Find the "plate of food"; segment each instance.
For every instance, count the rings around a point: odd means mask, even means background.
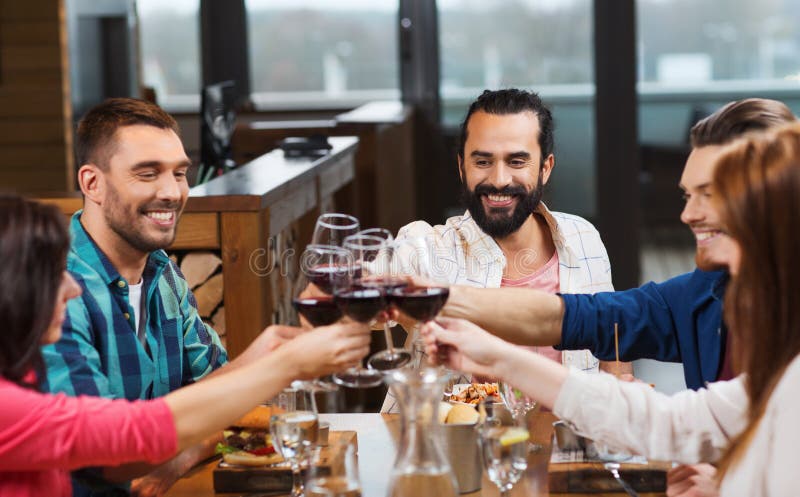
[[[468,383],[463,384],[457,384],[453,385],[452,390],[446,399],[452,403],[459,403],[473,405],[479,404],[483,399],[487,399],[492,402],[497,403],[503,402],[500,397],[497,383]]]
[[[260,467],[273,465],[283,462],[283,458],[278,454],[273,446],[271,436],[269,432],[269,420],[271,415],[275,413],[278,409],[267,406],[259,406],[248,413],[242,418],[223,431],[225,442],[217,444],[216,453],[223,455],[223,464],[230,466],[256,466]]]

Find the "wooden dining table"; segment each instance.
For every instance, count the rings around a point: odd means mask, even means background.
[[[387,497],[389,477],[394,461],[399,436],[400,422],[398,415],[369,413],[364,414],[320,414],[320,420],[329,422],[333,431],[355,431],[357,435],[359,469],[363,497]],[[531,418],[531,442],[543,444],[544,450],[529,455],[528,468],[525,475],[510,492],[511,497],[561,495],[579,497],[625,496],[623,491],[608,493],[587,493],[551,494],[548,490],[548,465],[551,447],[553,414],[546,412],[537,412]],[[166,497],[251,497],[277,494],[265,494],[215,493],[213,488],[212,473],[219,461],[213,460],[196,468],[179,481],[167,492]],[[463,495],[469,497],[494,497],[500,495],[497,488],[483,472],[481,490]],[[664,493],[640,493],[640,497],[651,497],[664,496]]]

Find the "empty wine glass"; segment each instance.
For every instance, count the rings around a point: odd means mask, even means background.
[[[516,425],[523,428],[527,428],[527,414],[537,406],[537,401],[526,395],[520,390],[507,383],[501,383],[497,386],[504,405],[509,410]],[[537,452],[543,449],[542,445],[533,443],[529,443],[529,451]]]
[[[370,265],[381,249],[385,247],[385,239],[373,236],[356,234],[346,238],[342,247],[350,251],[354,266],[359,269],[353,272],[353,277],[348,288],[337,289],[334,294],[336,304],[347,317],[361,323],[368,324],[372,322],[386,306],[385,293],[379,288],[360,285],[364,271],[370,271]],[[379,371],[358,366],[333,375],[333,380],[340,385],[356,388],[365,388],[377,386],[382,383],[382,375]]]
[[[291,497],[302,497],[304,493],[303,480],[301,476],[301,468],[307,463],[316,444],[319,430],[318,416],[313,407],[312,393],[305,390],[288,391],[294,394],[292,401],[283,406],[285,412],[270,416],[270,431],[275,449],[291,464],[293,484]]]
[[[358,219],[349,215],[338,213],[327,213],[319,216],[316,223],[311,243],[318,245],[325,245],[342,246],[344,239],[349,236],[359,232],[360,227]]]
[[[486,416],[485,421],[477,426],[479,437],[482,460],[489,479],[498,487],[501,497],[507,497],[511,489],[521,478],[527,468],[527,445],[529,438],[528,430],[519,426],[512,420],[505,419],[496,412],[491,402],[482,401]]]

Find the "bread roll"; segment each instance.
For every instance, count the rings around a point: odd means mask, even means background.
[[[440,402],[440,405],[438,413],[438,421],[440,424],[445,423],[448,415],[453,406],[453,405],[448,402]]]
[[[273,415],[283,411],[277,407],[267,406],[258,406],[233,423],[231,423],[231,426],[254,429],[268,429],[270,417]]]
[[[473,406],[462,404],[455,404],[450,410],[446,418],[446,423],[453,424],[474,424],[478,422],[479,416],[477,411]]]

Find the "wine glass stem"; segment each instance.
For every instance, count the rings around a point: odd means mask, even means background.
[[[293,461],[292,466],[292,473],[293,485],[291,495],[291,497],[304,497],[304,489],[301,476],[301,472],[299,463]]]
[[[384,331],[386,342],[386,346],[388,351],[392,354],[394,353],[394,349],[392,335],[391,331],[388,322],[384,322]]]
[[[412,350],[414,357],[415,365],[415,369],[421,369],[425,362],[425,351],[424,342],[421,336],[420,331],[421,323],[417,322],[413,327]]]

